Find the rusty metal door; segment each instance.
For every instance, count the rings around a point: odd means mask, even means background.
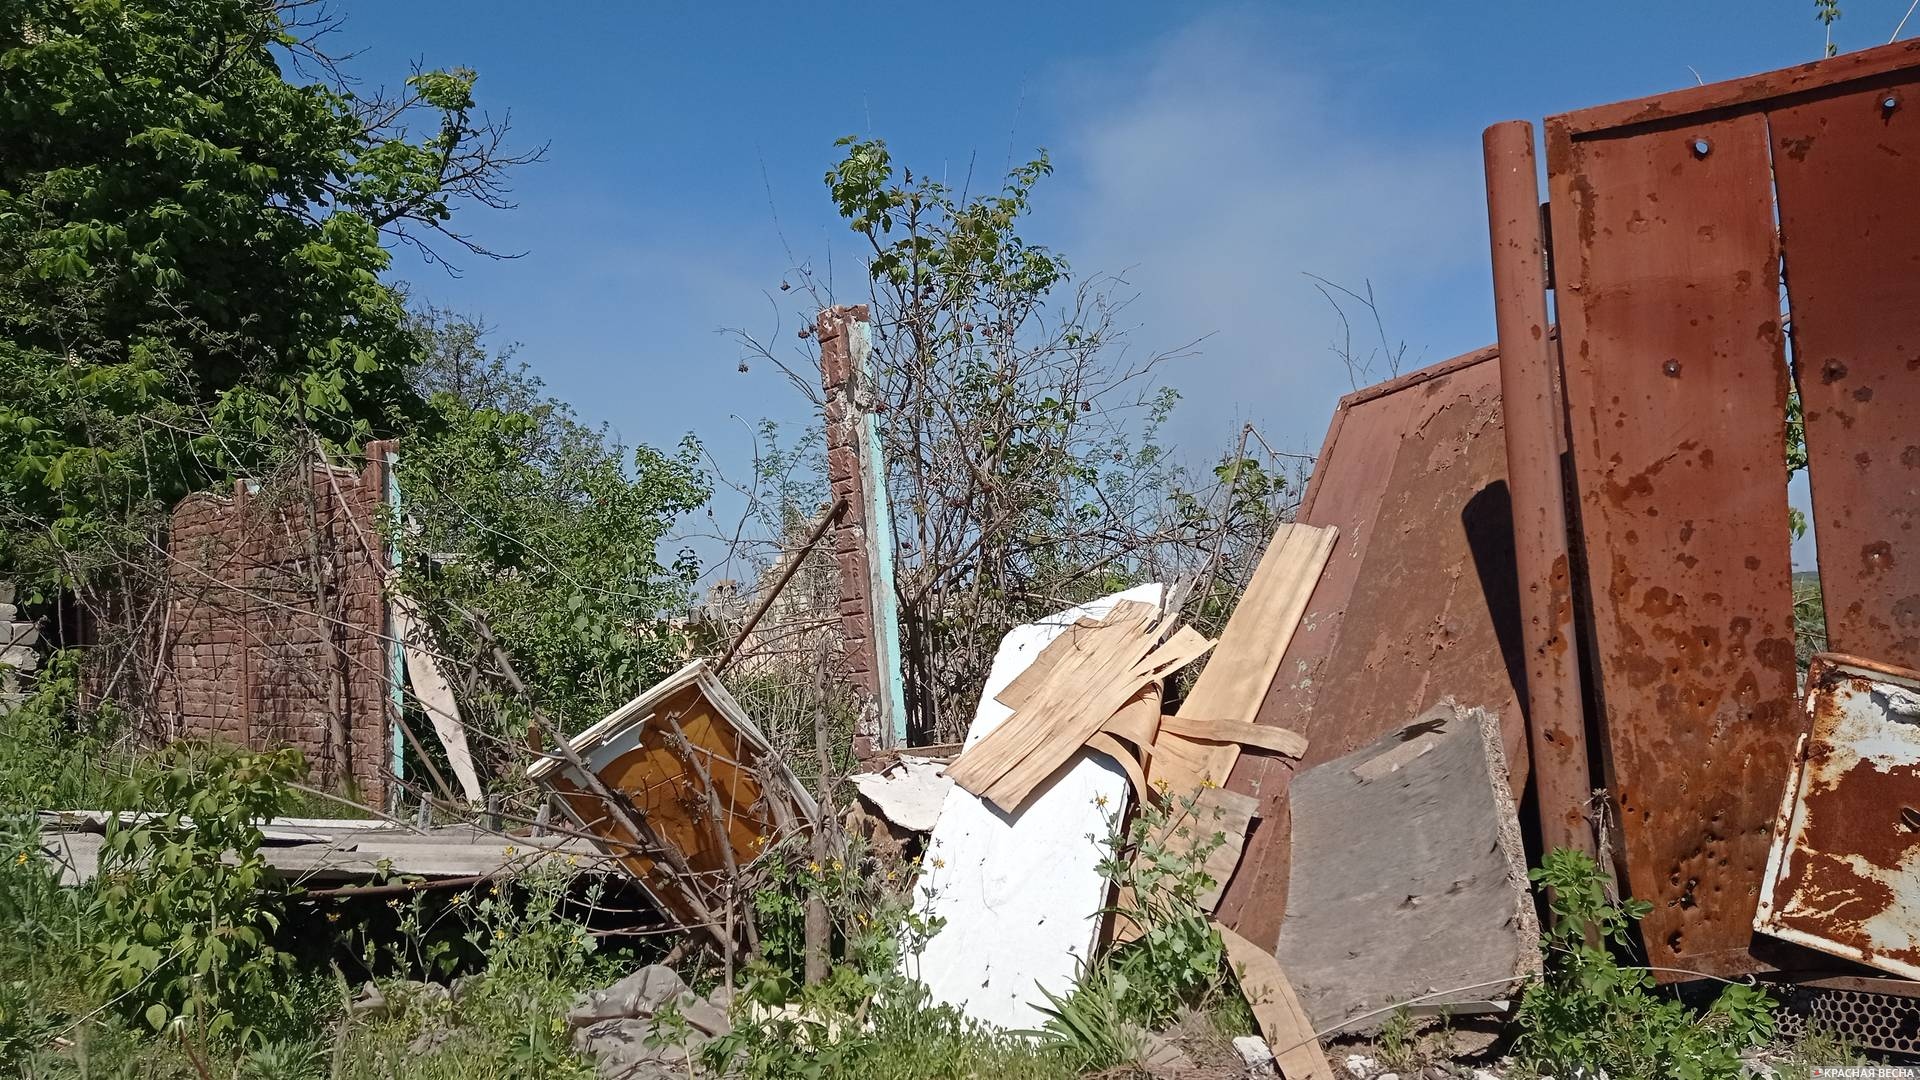
[[[1903,464],[1920,395],[1920,206],[1911,201],[1920,155],[1906,101],[1875,102],[1914,80],[1920,49],[1911,42],[1778,73],[1554,117],[1547,124],[1556,296],[1564,343],[1564,382],[1578,502],[1577,529],[1587,561],[1586,626],[1628,888],[1655,906],[1641,925],[1650,964],[1720,974],[1759,968],[1749,946],[1770,833],[1798,734],[1784,430],[1789,388],[1782,304],[1782,245],[1807,427],[1818,534],[1835,646],[1907,664],[1920,626],[1920,540],[1912,532],[1920,448]]]
[[[1446,696],[1501,716],[1509,770],[1516,798],[1525,790],[1529,753],[1520,703],[1525,680],[1496,350],[1488,347],[1347,395],[1336,410],[1297,519],[1302,523],[1338,526],[1342,538],[1318,583],[1257,720],[1298,730],[1310,739],[1304,768],[1340,757],[1407,723]],[[1291,823],[1286,795],[1295,764],[1273,755],[1243,755],[1229,785],[1260,798],[1259,817],[1219,908],[1222,918],[1248,939],[1271,949],[1284,913],[1290,866]]]

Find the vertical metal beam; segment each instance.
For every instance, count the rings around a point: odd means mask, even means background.
[[[1527,678],[1528,732],[1543,844],[1595,853],[1595,839],[1585,815],[1593,787],[1589,769],[1582,689],[1575,639],[1561,447],[1565,443],[1558,378],[1558,345],[1549,331],[1544,236],[1532,124],[1512,120],[1487,128],[1483,137],[1504,426]]]

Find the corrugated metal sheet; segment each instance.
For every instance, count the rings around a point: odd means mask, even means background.
[[[1766,887],[1753,925],[1764,933],[1911,978],[1920,978],[1920,672],[1838,655],[1820,654],[1809,670],[1807,705],[1812,727],[1801,743],[1798,777],[1785,796],[1767,866]]]
[[[1446,696],[1500,715],[1515,792],[1524,790],[1528,757],[1520,702],[1525,678],[1514,564],[1497,351],[1489,347],[1347,396],[1337,409],[1297,520],[1339,527],[1341,536],[1257,720],[1299,730],[1310,740],[1304,768],[1345,755],[1402,726]],[[1295,764],[1269,754],[1243,756],[1229,786],[1258,796],[1261,815],[1222,902],[1220,916],[1249,940],[1271,949],[1285,908],[1291,826],[1285,794]]]

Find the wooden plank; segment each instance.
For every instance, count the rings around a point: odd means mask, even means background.
[[[1250,746],[1295,758],[1303,756],[1308,744],[1304,736],[1285,728],[1229,720],[1203,719],[1181,715],[1162,717],[1161,730],[1164,734],[1176,735],[1192,741]]]
[[[1508,996],[1539,971],[1538,927],[1527,879],[1524,845],[1502,751],[1500,721],[1485,710],[1445,703],[1354,753],[1300,772],[1292,782],[1292,879],[1276,952],[1316,1029],[1355,1023],[1354,1030],[1372,1030],[1387,1018],[1391,1005],[1450,987],[1471,987],[1439,1001],[1456,1004]],[[1485,985],[1511,978],[1510,986]]]
[[[1313,1028],[1278,961],[1272,955],[1225,926],[1216,924],[1231,964],[1236,972],[1243,994],[1251,1007],[1262,1035],[1272,1049],[1284,1080],[1334,1080]]]
[[[1625,137],[1572,141],[1564,126],[1549,126],[1550,174],[1569,425],[1587,589],[1608,771],[1624,845],[1625,890],[1653,905],[1640,927],[1651,966],[1730,975],[1755,969],[1751,927],[1773,819],[1789,770],[1797,719],[1783,428],[1787,383],[1778,285],[1780,272],[1766,117],[1751,114]]]
[[[925,982],[935,1002],[954,1005],[973,1018],[1008,1029],[1037,1029],[1046,1017],[1033,1008],[1040,986],[1061,994],[1073,986],[1079,965],[1090,959],[1109,885],[1099,868],[1101,851],[1088,837],[1106,835],[1110,817],[1126,810],[1130,787],[1120,767],[1083,748],[1015,814],[1005,814],[961,787],[949,791],[921,864],[924,872],[913,888],[916,910],[945,924],[917,957],[903,957],[902,972]],[[1155,584],[1118,594],[1011,631],[999,646],[967,739],[971,748],[1013,714],[996,696],[1052,641],[1087,613],[1103,614],[1122,599],[1157,605],[1164,590]]]
[[[395,595],[389,604],[396,634],[404,644],[405,664],[409,688],[429,720],[466,798],[473,803],[483,802],[485,795],[472,761],[466,732],[452,688],[425,644],[411,598]]]
[[[1282,523],[1270,541],[1215,650],[1178,712],[1182,717],[1253,722],[1338,538],[1337,529]],[[1224,786],[1239,755],[1238,744],[1200,741],[1177,733],[1161,738],[1151,778],[1179,791],[1192,791],[1209,782]]]
[[[977,744],[969,747],[947,772],[954,782],[1008,812],[1016,811],[1040,784],[1077,752],[1149,679],[1148,673],[1161,673],[1178,658],[1165,653],[1151,658],[1153,610],[1141,604],[1117,606],[1113,618],[1101,626],[1074,629],[1076,648],[1063,659],[1048,682],[1035,691],[1024,707]]]

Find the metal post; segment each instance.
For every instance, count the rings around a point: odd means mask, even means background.
[[[1584,703],[1575,639],[1561,447],[1564,443],[1558,380],[1559,343],[1551,336],[1546,299],[1546,254],[1532,124],[1512,120],[1487,128],[1483,137],[1504,424],[1526,668],[1531,771],[1538,800],[1543,843],[1548,848],[1567,847],[1593,854],[1597,845],[1585,815],[1592,790],[1587,751]]]

